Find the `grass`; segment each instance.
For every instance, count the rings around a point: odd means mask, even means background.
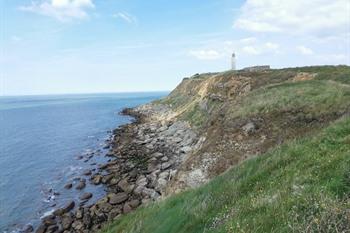
[[[246,161],[213,180],[207,184],[197,189],[187,191],[164,200],[139,209],[132,213],[122,217],[104,229],[103,233],[140,233],[221,232],[350,232],[350,224],[350,117],[339,120],[312,137],[292,141],[258,157]]]
[[[231,118],[242,117],[240,118],[261,114],[267,114],[277,112],[293,110],[299,109],[315,117],[321,116],[323,114],[328,113],[345,111],[349,108],[350,98],[350,86],[345,85],[329,80],[309,80],[311,81],[295,82],[286,82],[269,86],[254,90],[237,102],[233,102],[234,107],[229,108],[228,116]]]

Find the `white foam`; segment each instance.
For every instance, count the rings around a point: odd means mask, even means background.
[[[52,214],[53,214],[54,210],[55,209],[51,209],[51,210],[44,212],[42,216],[39,218],[42,219]]]

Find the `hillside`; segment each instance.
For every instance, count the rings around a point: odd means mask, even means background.
[[[162,194],[170,196],[163,200],[145,205],[132,213],[120,217],[102,232],[290,232],[350,232],[350,226],[350,137],[350,66],[323,66],[281,69],[256,72],[233,71],[203,74],[184,79],[180,85],[167,97],[148,105],[139,107],[135,111],[142,113],[149,122],[160,122],[164,125],[168,122],[188,122],[197,142],[178,162],[174,175],[170,177]]]

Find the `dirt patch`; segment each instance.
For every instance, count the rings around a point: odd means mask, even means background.
[[[294,82],[302,81],[313,80],[316,76],[318,74],[314,73],[308,73],[304,72],[300,72],[291,80]]]

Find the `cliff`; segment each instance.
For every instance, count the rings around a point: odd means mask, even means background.
[[[259,71],[231,71],[220,73],[199,74],[185,79],[165,98],[132,110],[143,115],[146,124],[155,124],[155,133],[173,131],[170,138],[175,149],[166,156],[172,161],[172,153],[176,162],[171,164],[172,172],[162,187],[161,196],[169,196],[164,200],[149,204],[121,218],[102,232],[292,232],[344,232],[350,229],[349,200],[350,142],[350,66],[321,66]],[[188,144],[183,145],[187,135],[192,135]],[[179,131],[179,137],[173,135]]]

